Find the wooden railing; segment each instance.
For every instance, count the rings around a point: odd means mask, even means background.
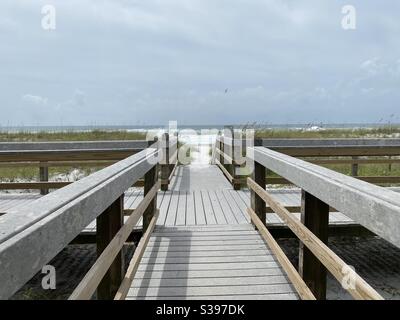
[[[163,140],[164,150],[163,157],[161,161],[162,166],[161,167],[161,190],[166,191],[171,181],[173,175],[178,164],[178,139],[175,137],[170,137],[168,132],[163,135]]]
[[[133,276],[142,255],[150,234],[154,227],[158,216],[156,203],[157,192],[161,185],[158,178],[160,149],[160,142],[155,142],[143,150],[65,187],[40,198],[27,205],[12,209],[0,217],[0,259],[1,263],[0,282],[0,300],[11,296],[76,237],[89,223],[96,219],[97,229],[97,243],[98,259],[72,294],[70,299],[89,299],[97,289],[97,299],[113,299],[117,293],[123,297],[128,282]],[[123,261],[122,248],[140,217],[143,217],[143,234],[126,275],[122,274]],[[124,192],[144,175],[144,198],[124,224]]]
[[[79,167],[104,168],[141,151],[147,147],[147,141],[141,140],[133,141],[120,141],[56,142],[20,143],[0,143],[0,168],[20,168],[35,167],[39,169],[38,175],[40,181],[28,182],[0,182],[0,190],[16,190],[35,189],[40,190],[43,195],[47,194],[50,189],[58,189],[72,183],[74,181],[49,181],[49,168],[54,167],[68,167],[75,168]],[[167,132],[161,142],[164,150],[163,155],[170,154],[170,148],[172,151],[170,157],[165,158],[161,163],[162,189],[166,191],[174,170],[177,163],[177,138],[170,139]],[[132,186],[139,187],[143,187],[144,182],[141,178]],[[167,178],[162,178],[166,172],[168,174]]]
[[[216,141],[215,154],[215,161],[235,189],[239,189],[241,185],[246,185],[246,177],[237,174],[238,168],[242,166],[246,155],[246,146],[263,146],[276,151],[292,156],[305,159],[309,162],[322,165],[348,165],[351,167],[350,174],[360,180],[376,184],[396,184],[400,183],[400,176],[359,176],[359,165],[384,164],[388,164],[388,171],[392,172],[392,164],[400,164],[400,139],[260,139],[250,140],[234,138],[236,133],[232,132],[229,136],[218,136]],[[268,184],[291,184],[288,180],[283,177],[276,177],[268,176]]]
[[[297,289],[300,296],[307,299],[312,298],[304,287],[303,280],[317,299],[324,299],[326,294],[326,275],[327,269],[342,285],[350,278],[350,284],[344,287],[355,299],[381,299],[383,298],[327,246],[329,217],[329,207],[335,208],[355,221],[400,248],[400,235],[398,231],[400,227],[400,194],[359,180],[299,159],[262,147],[250,147],[247,151],[248,160],[254,163],[252,178],[247,178],[247,183],[251,193],[251,208],[247,208],[251,219],[264,238],[268,243]],[[276,213],[299,239],[301,243],[299,255],[299,275],[294,273],[292,264],[288,264],[286,256],[272,237],[265,225],[266,203]],[[266,190],[266,169],[275,172],[302,189],[301,221],[297,220],[293,215]],[[303,281],[298,280],[300,275]]]

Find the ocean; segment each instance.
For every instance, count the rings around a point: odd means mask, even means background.
[[[37,132],[84,132],[97,130],[106,131],[117,131],[140,132],[144,132],[150,130],[166,129],[169,125],[98,125],[56,126],[0,126],[0,132],[28,132],[32,133]],[[236,128],[242,128],[244,127],[260,129],[288,129],[297,130],[315,128],[335,129],[358,128],[370,128],[396,126],[399,126],[400,124],[376,123],[310,123],[306,124],[301,124],[240,124],[232,125]],[[203,129],[216,129],[220,130],[228,125],[220,124],[196,125],[178,125],[178,130],[191,129],[198,132]]]

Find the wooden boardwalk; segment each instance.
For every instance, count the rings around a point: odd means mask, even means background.
[[[230,225],[250,223],[250,219],[246,212],[250,199],[250,192],[246,190],[234,190],[218,168],[214,166],[198,165],[200,166],[179,166],[172,181],[170,191],[159,191],[157,202],[160,212],[160,216],[157,222],[158,226],[181,226],[226,224]],[[0,197],[0,215],[21,205],[26,205],[42,196],[31,193],[12,194],[2,193]],[[281,203],[286,207],[299,208],[301,201],[301,193],[299,189],[269,189],[270,193]],[[125,209],[135,209],[143,198],[143,188],[132,188],[125,193],[124,205]],[[352,225],[356,222],[339,212],[331,212],[329,219],[330,225]],[[274,213],[266,213],[266,226],[284,227],[284,222]],[[87,233],[95,231],[95,220],[83,231]],[[300,219],[300,212],[292,212],[296,218]],[[141,227],[143,219],[140,219],[136,227]],[[399,192],[399,188],[391,188]]]
[[[157,227],[151,237],[128,294],[127,299],[291,299],[298,299],[298,295],[283,271],[257,231],[250,224],[238,225],[191,226],[175,227],[169,226]]]
[[[256,147],[248,147],[246,157],[255,164],[251,177],[238,176],[238,160],[233,158],[242,141],[226,134],[218,136],[213,152],[216,165],[209,165],[209,143],[191,153],[194,160],[191,165],[177,166],[178,139],[166,133],[159,139],[140,147],[72,150],[71,160],[78,156],[80,161],[121,160],[63,188],[68,183],[48,182],[48,167],[62,161],[61,165],[72,166],[64,160],[68,149],[58,150],[47,145],[45,151],[22,145],[11,151],[8,144],[2,154],[2,164],[9,166],[31,165],[40,166],[40,182],[25,183],[2,183],[1,190],[31,188],[46,194],[49,189],[62,188],[45,196],[32,193],[10,194],[0,192],[0,260],[5,262],[0,277],[0,298],[9,298],[64,248],[72,243],[97,243],[98,258],[70,296],[71,300],[92,298],[97,289],[97,299],[326,299],[326,275],[328,271],[342,284],[346,279],[345,271],[350,267],[326,245],[329,236],[355,232],[377,235],[400,247],[399,226],[400,198],[398,193],[370,184],[397,181],[397,177],[350,177],[292,156],[351,156],[352,174],[357,175],[358,156],[398,156],[399,143],[381,149],[378,143],[372,147],[354,146],[352,141],[322,149],[312,144],[306,149],[297,142],[287,150],[290,155],[263,146],[264,140],[255,139]],[[299,247],[299,273],[287,257],[275,238],[296,236],[303,245]],[[356,299],[383,299],[379,293],[354,272],[355,288],[344,288]],[[135,241],[140,238],[126,273],[122,276],[123,246],[130,241]],[[272,184],[291,182],[297,189],[274,189]],[[267,169],[274,172],[282,178],[266,178]],[[245,184],[252,193],[247,190],[239,190]],[[21,157],[21,150],[25,152],[25,157]],[[131,187],[142,186],[143,190]]]
[[[253,228],[245,211],[246,204],[244,199],[233,193],[231,186],[216,166],[205,165],[180,166],[172,185],[172,190],[160,195],[160,214],[156,228],[151,237],[126,299],[298,299],[298,295],[273,255],[257,231]]]
[[[226,224],[230,225],[250,223],[250,219],[246,212],[250,199],[250,192],[246,190],[233,190],[231,186],[220,170],[215,166],[209,165],[189,166],[179,166],[171,183],[171,191],[159,191],[157,202],[160,211],[160,215],[157,222],[157,226],[181,226]],[[2,193],[0,197],[0,214],[4,213],[21,205],[26,205],[42,196],[32,193],[10,194]],[[299,208],[301,201],[301,191],[297,189],[269,189],[269,191],[279,202],[288,207]],[[124,208],[134,210],[143,199],[143,188],[132,188],[125,193]],[[330,212],[329,221],[331,225],[353,225],[355,222],[340,212]],[[266,213],[266,226],[284,227],[284,222],[274,213]],[[95,232],[96,228],[94,221],[85,228],[84,233]],[[296,218],[300,219],[300,212],[292,212]],[[142,219],[137,224],[138,228],[142,226]],[[396,191],[400,191],[399,188],[392,188]]]

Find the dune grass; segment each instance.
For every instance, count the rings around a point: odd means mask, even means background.
[[[382,126],[384,127],[370,128],[362,128],[340,129],[326,129],[318,130],[310,131],[312,130],[289,129],[257,129],[255,133],[257,138],[328,138],[392,138],[400,138],[400,126]]]
[[[41,132],[26,132],[22,131],[16,132],[0,132],[0,142],[34,142],[57,141],[88,141],[111,140],[144,140],[146,136],[144,132],[132,132],[121,130],[108,131],[106,130],[92,130],[90,131],[75,131],[53,132],[39,131]]]
[[[145,133],[139,132],[131,132],[120,130],[111,131],[101,130],[94,130],[81,132],[75,131],[53,132],[39,131],[41,132],[27,132],[23,131],[17,132],[0,132],[0,142],[34,142],[57,141],[84,141],[117,140],[144,140],[146,137]],[[8,181],[12,182],[21,181],[38,181],[39,169],[34,167],[25,167],[23,168],[0,168],[0,181]],[[51,181],[54,176],[67,175],[71,173],[73,169],[66,167],[53,168],[53,167],[49,169],[49,176]],[[81,167],[83,168],[76,168],[81,172],[86,175],[99,168],[95,168]]]

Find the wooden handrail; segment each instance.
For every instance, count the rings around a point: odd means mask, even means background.
[[[395,245],[400,247],[400,235],[398,231],[400,224],[398,217],[400,210],[400,194],[395,192],[337,172],[263,147],[254,147],[248,155],[253,160],[257,163],[288,180],[297,186],[334,208],[381,237]]]
[[[51,189],[59,189],[69,185],[76,182],[72,181],[49,181],[45,182],[0,182],[0,190],[24,190],[29,189],[36,190],[44,188]],[[134,187],[143,187],[144,181],[142,180],[138,180],[131,186]]]
[[[47,141],[25,142],[0,142],[0,151],[26,151],[33,150],[38,151],[59,150],[99,150],[122,149],[145,149],[148,144],[146,140],[103,140],[99,141]]]
[[[331,273],[341,284],[347,275],[343,273],[343,270],[349,270],[349,266],[320,240],[307,228],[299,221],[281,204],[272,197],[265,189],[260,186],[252,179],[248,178],[247,180],[248,186],[262,198],[274,211],[304,244],[321,262]],[[354,271],[353,277],[355,285],[354,288],[350,287],[345,289],[356,299],[362,299],[383,300],[382,296],[378,293],[356,273]]]
[[[178,165],[178,163],[176,162],[172,170],[171,171],[171,172],[168,179],[169,181],[170,182],[175,172]]]
[[[8,298],[34,275],[42,265],[46,264],[80,233],[85,227],[100,215],[135,182],[145,175],[148,171],[153,169],[158,157],[158,144],[154,144],[141,152],[94,173],[61,189],[55,191],[26,205],[19,206],[10,210],[0,217],[0,261],[7,261],[7,266],[0,274],[0,299]]]
[[[359,180],[375,184],[385,184],[389,183],[391,184],[400,183],[400,176],[357,176],[353,178],[355,178]],[[266,178],[267,184],[293,184],[292,182],[287,179],[280,177],[271,177],[267,176]]]
[[[247,211],[250,217],[254,224],[257,228],[261,235],[267,243],[270,249],[271,249],[293,285],[301,298],[305,300],[317,300],[313,294],[292,264],[283,251],[279,245],[265,226],[260,219],[251,208],[247,208]]]
[[[97,150],[48,150],[45,151],[41,150],[15,151],[0,151],[0,162],[27,162],[50,161],[64,161],[67,159],[75,161],[94,160],[105,160],[112,161],[124,159],[143,150],[143,148],[136,149],[129,149]]]
[[[382,159],[307,159],[308,162],[316,164],[389,164],[400,163],[400,159],[393,158],[387,159],[389,158],[386,158]]]
[[[124,278],[113,300],[121,300],[125,299],[129,291],[130,286],[138,269],[141,260],[150,238],[150,236],[153,231],[157,221],[159,214],[159,210],[157,210],[156,214],[153,216],[145,233],[141,238],[136,248]]]
[[[231,157],[218,148],[216,147],[215,151],[220,155],[226,160],[228,164],[232,164],[233,162],[233,161],[232,157]]]
[[[123,226],[99,257],[73,292],[69,298],[69,300],[85,300],[90,299],[100,282],[131,233],[142,215],[150,203],[157,194],[157,192],[161,185],[162,184],[158,181],[147,194],[127,220]]]
[[[108,166],[113,164],[118,161],[96,160],[87,160],[85,161],[41,161],[29,162],[0,162],[0,168],[8,168],[29,167],[83,167]]]
[[[235,179],[232,176],[220,162],[218,159],[215,159],[216,164],[218,165],[225,175],[230,182],[231,182]]]
[[[74,182],[57,181],[53,181],[51,182],[0,182],[0,190],[15,190],[36,189],[40,189],[44,188],[49,189],[59,189],[64,187],[73,183]]]

